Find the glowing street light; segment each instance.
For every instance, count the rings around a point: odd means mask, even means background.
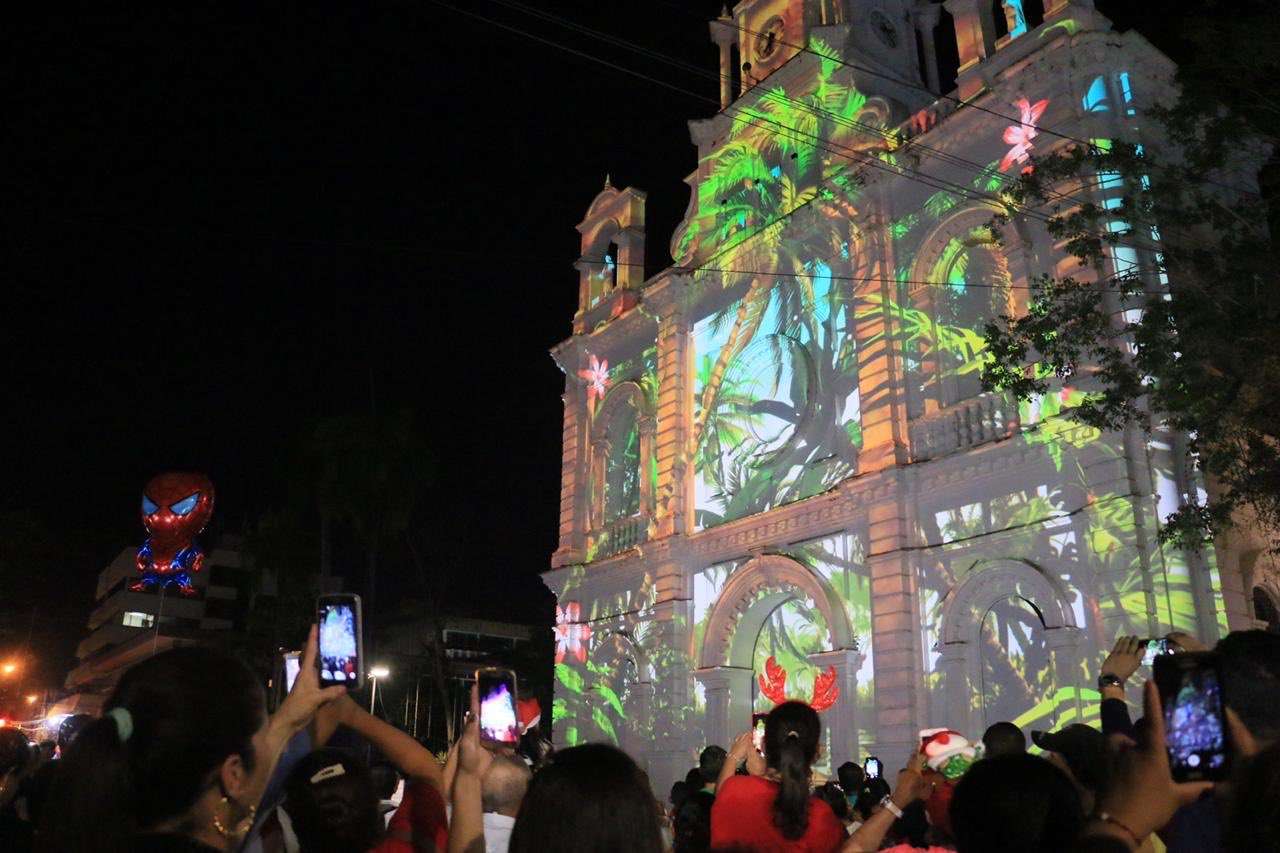
[[[25,698],[26,704],[34,704],[38,698],[38,694],[28,694]]]
[[[17,670],[17,664],[11,661],[3,664],[0,668],[0,673],[6,676],[11,675]]]
[[[390,672],[388,668],[384,665],[376,665],[370,668],[368,676],[373,682],[370,705],[370,714],[374,714],[374,708],[376,699],[378,680],[389,676]]]

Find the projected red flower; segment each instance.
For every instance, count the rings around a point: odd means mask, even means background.
[[[590,358],[590,368],[578,370],[578,375],[587,382],[588,405],[592,405],[596,399],[603,399],[607,391],[609,383],[608,370],[608,361],[597,359],[593,354]]]
[[[587,653],[587,643],[592,635],[592,630],[590,626],[581,622],[581,607],[579,602],[571,601],[566,603],[563,609],[557,606],[555,632],[556,644],[555,663],[562,663],[566,656],[572,656],[581,663],[586,661]]]
[[[1042,99],[1033,105],[1025,98],[1020,98],[1013,104],[1020,109],[1020,124],[1008,126],[1003,133],[1004,142],[1012,146],[1002,159],[999,166],[1000,172],[1005,172],[1016,163],[1027,163],[1030,157],[1030,152],[1033,147],[1032,141],[1038,134],[1037,123],[1049,103],[1048,99]],[[1021,170],[1025,174],[1032,172],[1032,167],[1028,165]]]
[[[765,671],[758,676],[758,681],[762,694],[775,704],[779,704],[792,700],[787,697],[785,688],[787,675],[786,670],[779,665],[771,655],[765,662]],[[839,686],[836,679],[836,672],[834,666],[830,666],[824,671],[819,673],[815,679],[812,699],[807,700],[797,699],[793,701],[805,701],[815,710],[821,712],[833,706],[840,696]]]

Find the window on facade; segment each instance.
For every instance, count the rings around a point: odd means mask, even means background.
[[[1268,592],[1260,586],[1253,588],[1252,594],[1255,618],[1266,623],[1266,630],[1275,633],[1280,633],[1280,613]]]
[[[640,439],[637,412],[633,406],[625,405],[617,410],[609,427],[610,443],[604,466],[603,520],[608,523],[636,515],[640,509]]]
[[[123,625],[133,627],[149,628],[154,627],[155,621],[155,615],[142,612],[127,611],[123,613],[122,622]]]
[[[616,243],[610,242],[600,263],[594,265],[590,277],[589,307],[593,307],[613,291],[616,285],[618,249]]]

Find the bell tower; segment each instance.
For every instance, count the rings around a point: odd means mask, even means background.
[[[847,62],[869,69],[867,90],[886,89],[873,83],[874,79],[895,78],[908,86],[935,85],[926,69],[921,68],[916,39],[920,33],[926,58],[931,58],[933,31],[941,7],[928,0],[742,0],[710,23],[711,38],[720,49],[721,108],[771,75],[806,47],[812,35],[839,49]]]

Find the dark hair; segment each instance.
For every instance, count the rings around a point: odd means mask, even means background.
[[[669,793],[669,802],[673,809],[678,810],[691,793],[688,783],[684,780],[677,780],[672,786]]]
[[[688,796],[677,811],[673,823],[673,853],[703,853],[710,850],[711,836],[711,814],[715,796],[705,791],[697,791]]]
[[[688,771],[684,780],[691,792],[702,789],[705,781],[700,768],[696,767]]]
[[[5,727],[0,729],[0,774],[15,770],[21,770],[32,758],[31,748],[25,735],[16,728]]]
[[[104,706],[108,713],[83,729],[67,751],[52,786],[42,828],[43,850],[84,852],[130,850],[132,835],[184,814],[215,781],[215,772],[230,755],[239,755],[250,772],[254,763],[253,737],[266,720],[265,694],[256,676],[236,658],[222,652],[200,647],[175,648],[140,662],[125,673]],[[132,729],[122,741],[114,709],[127,710]]]
[[[851,761],[846,761],[837,768],[837,776],[840,785],[848,797],[855,797],[865,780],[865,772],[861,766]]]
[[[699,757],[699,769],[704,784],[713,784],[717,782],[727,756],[726,750],[718,745],[709,745],[702,750]]]
[[[295,765],[285,784],[285,809],[293,824],[302,853],[340,853],[344,851],[365,851],[374,846],[382,834],[383,823],[378,810],[378,798],[370,772],[361,759],[338,749],[322,748],[312,752]]]
[[[1001,721],[991,725],[982,736],[982,741],[985,748],[985,757],[998,757],[1004,755],[1013,755],[1026,753],[1026,739],[1024,733],[1016,724],[1006,721]]]
[[[399,785],[401,777],[399,771],[392,765],[384,761],[379,761],[370,766],[369,771],[375,794],[381,800],[391,799]]]
[[[904,807],[902,817],[895,819],[888,834],[892,838],[913,848],[928,848],[929,844],[929,835],[930,825],[928,820],[925,802],[918,800]]]
[[[65,752],[81,731],[93,722],[94,718],[90,715],[81,713],[68,716],[59,727],[57,737],[57,745]]]
[[[828,804],[837,818],[844,822],[851,818],[851,808],[841,786],[835,783],[829,782],[816,789],[815,793],[817,797]]]
[[[1230,633],[1220,641],[1215,648],[1219,661],[1223,697],[1226,704],[1234,710],[1254,737],[1263,741],[1280,740],[1280,704],[1275,699],[1280,693],[1280,635],[1257,629]]]
[[[1277,829],[1280,825],[1280,742],[1250,758],[1240,766],[1233,780],[1227,818],[1224,824],[1224,849],[1233,853],[1266,853],[1280,850],[1280,841],[1277,837]]]
[[[1085,817],[1075,788],[1065,774],[1044,759],[1027,754],[985,759],[974,764],[956,785],[950,806],[952,830],[959,853],[996,853],[1032,850],[1053,852],[1070,850],[1085,822]]]
[[[884,796],[888,794],[887,785],[879,779],[869,780],[866,786],[859,790],[854,803],[854,809],[860,821],[867,821]],[[875,783],[881,783],[885,785],[885,789],[881,791],[881,786]]]
[[[790,701],[776,706],[766,718],[764,748],[767,765],[779,773],[780,787],[773,805],[773,821],[784,837],[793,840],[803,837],[807,830],[810,795],[810,768],[816,757],[821,728],[818,713],[805,703]]]
[[[606,850],[626,850],[638,853],[661,853],[663,846],[656,803],[645,776],[630,757],[614,747],[602,744],[589,744],[558,751],[541,771],[534,775],[510,837],[509,853],[543,853],[550,850],[559,853],[593,853]]]

